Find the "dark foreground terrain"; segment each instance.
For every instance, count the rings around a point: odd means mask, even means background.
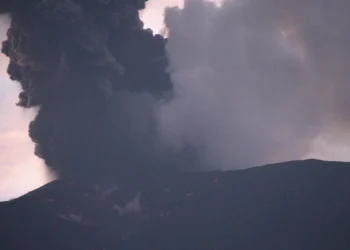
[[[342,250],[350,249],[350,164],[309,160],[278,164],[238,171],[172,174],[156,174],[146,180],[129,183],[114,183],[110,180],[92,182],[64,181],[56,181],[14,200],[0,204],[0,250],[34,250],[38,249],[53,250],[113,250],[241,250],[245,249],[264,250],[319,250],[323,249]]]

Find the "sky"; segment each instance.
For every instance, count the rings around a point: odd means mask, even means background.
[[[33,145],[28,135],[28,126],[30,122],[35,114],[35,110],[25,110],[19,109],[16,105],[19,88],[16,83],[9,80],[6,71],[8,59],[1,53],[0,58],[0,145],[0,200],[11,199],[38,187],[51,180],[42,161],[33,155]],[[4,40],[6,33],[8,22],[8,16],[0,16],[0,34],[1,40]]]
[[[332,78],[333,84],[329,85],[317,70],[307,40],[300,35],[292,24],[286,21],[278,30],[267,27],[262,33],[260,25],[247,23],[242,30],[241,26],[229,25],[235,21],[230,19],[236,9],[232,0],[222,5],[203,5],[202,0],[189,0],[185,10],[175,9],[168,10],[165,18],[168,29],[169,43],[167,47],[176,96],[172,101],[159,106],[158,118],[160,134],[176,148],[180,148],[188,142],[199,147],[204,162],[214,162],[220,169],[232,166],[245,167],[270,163],[277,161],[311,158],[317,158],[325,160],[350,161],[350,147],[347,143],[350,135],[330,114],[337,113],[338,103],[334,104],[334,98],[342,88],[342,79]],[[35,110],[24,110],[15,106],[19,89],[16,83],[10,81],[6,74],[7,57],[0,55],[0,200],[7,200],[19,196],[48,182],[54,178],[48,171],[41,160],[34,156],[32,143],[27,135],[28,125],[35,115]],[[183,6],[183,0],[151,0],[141,15],[146,27],[161,33],[164,27],[164,8],[170,6]],[[0,20],[0,37],[4,39],[9,19],[3,15]],[[274,70],[261,65],[281,66],[280,75],[273,74]],[[290,101],[280,105],[280,98],[286,100],[291,95]],[[300,89],[288,89],[297,83],[301,85]],[[274,89],[273,94],[264,91],[269,88]],[[247,22],[242,13],[242,23]],[[253,74],[250,67],[257,67]],[[329,49],[332,56],[336,51]],[[335,63],[341,63],[336,56]],[[247,118],[246,113],[254,114]],[[233,69],[227,65],[235,65]],[[256,61],[257,65],[250,65]]]

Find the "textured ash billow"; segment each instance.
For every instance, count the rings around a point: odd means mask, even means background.
[[[165,11],[165,23],[168,33],[167,49],[175,97],[160,109],[160,127],[163,134],[174,146],[180,148],[184,144],[196,145],[201,160],[211,167],[229,169],[261,165],[274,162],[301,159],[308,157],[323,156],[316,151],[321,146],[318,142],[324,140],[328,150],[334,145],[349,144],[349,123],[350,35],[348,25],[350,21],[350,2],[346,0],[319,1],[315,0],[223,0],[219,6],[210,1],[196,0],[186,0],[183,8],[171,8]],[[339,160],[332,156],[333,152],[326,152],[323,157]]]
[[[16,0],[0,2],[0,13],[10,13],[12,18],[7,40],[3,44],[2,52],[10,58],[8,70],[10,77],[21,84],[22,90],[18,105],[25,108],[39,107],[38,114],[30,126],[29,134],[36,146],[35,152],[48,166],[62,177],[109,175],[131,175],[143,178],[138,170],[147,171],[152,167],[189,169],[207,165],[223,168],[237,168],[305,157],[314,140],[326,129],[331,129],[332,134],[342,133],[349,123],[348,100],[350,89],[347,83],[349,78],[349,1],[337,0],[321,3],[317,1],[261,0],[223,1],[219,7],[205,0],[186,0],[183,9],[172,8],[165,11],[166,39],[143,28],[138,12],[144,8],[146,0]]]
[[[122,174],[127,168],[131,173],[135,170],[160,165],[172,153],[160,147],[160,140],[155,135],[156,128],[152,117],[155,100],[163,99],[162,95],[172,87],[169,76],[166,72],[167,62],[165,51],[165,39],[159,35],[153,35],[151,30],[144,30],[138,14],[139,10],[145,7],[145,0],[116,0],[112,1],[92,0],[41,0],[19,0],[17,1],[1,1],[0,13],[10,13],[12,18],[7,40],[3,42],[2,52],[10,58],[8,70],[11,79],[20,83],[22,88],[18,105],[27,108],[38,106],[40,110],[30,126],[29,133],[31,138],[35,143],[35,154],[44,159],[47,165],[62,177],[71,177],[79,175]]]

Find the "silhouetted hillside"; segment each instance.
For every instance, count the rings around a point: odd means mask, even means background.
[[[165,174],[160,172],[139,181],[116,183],[111,180],[67,181],[56,181],[14,200],[0,204],[0,249],[7,250],[28,249],[63,250],[73,249],[94,250],[240,250],[246,249],[263,250],[318,250],[322,249],[339,250],[350,249],[350,164],[309,160],[277,164],[237,171],[219,172]]]

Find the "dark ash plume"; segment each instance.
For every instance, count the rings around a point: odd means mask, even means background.
[[[167,62],[165,51],[165,39],[159,35],[153,35],[152,31],[142,29],[143,25],[139,18],[138,11],[145,7],[145,0],[18,0],[16,1],[2,1],[0,5],[0,13],[10,12],[12,19],[8,32],[8,39],[3,42],[2,52],[10,58],[8,70],[11,79],[19,82],[22,88],[18,105],[27,108],[40,106],[38,114],[30,126],[30,135],[36,146],[36,154],[45,160],[46,164],[62,177],[71,177],[79,175],[93,175],[113,172],[117,174],[126,169],[144,167],[155,163],[156,150],[151,146],[156,144],[151,107],[155,100],[172,87],[169,76],[166,72]],[[131,102],[135,102],[143,108],[141,113],[140,109],[134,109],[134,114],[128,111]],[[132,115],[138,117],[138,122],[145,126],[135,134],[135,120]],[[160,161],[166,157],[156,157]],[[149,94],[131,94],[146,92]]]

